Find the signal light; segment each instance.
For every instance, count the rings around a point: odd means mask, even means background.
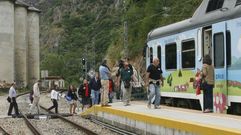
[[[84,57],[82,60],[82,64],[85,65],[85,62],[86,64]]]

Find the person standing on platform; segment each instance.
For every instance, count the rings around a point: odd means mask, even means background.
[[[16,95],[16,91],[15,87],[16,89],[16,84],[14,83],[12,83],[12,85],[9,90],[9,95],[10,101],[9,99],[10,104],[8,112],[8,116],[12,115],[12,110],[14,107],[15,113],[15,115],[18,116],[19,115],[18,106],[16,101],[16,97],[17,93]]]
[[[133,77],[133,70],[130,69],[129,64],[126,60],[124,63],[124,68],[122,68],[120,72],[120,76],[118,78],[117,82],[117,86],[119,86],[119,84],[118,84],[120,81],[121,79],[121,89],[123,93],[123,102],[125,106],[126,106],[130,105],[131,95],[132,86],[131,85],[131,80],[135,79]]]
[[[90,86],[91,92],[92,105],[98,104],[99,100],[100,89],[101,87],[101,82],[99,77],[99,73],[97,72],[96,71],[95,77],[91,79],[89,86]]]
[[[203,91],[204,105],[204,113],[212,112],[213,110],[213,88],[215,83],[214,76],[215,75],[214,70],[214,66],[212,65],[212,61],[210,56],[209,55],[205,55],[203,59],[203,64],[201,74],[204,85]]]
[[[118,65],[118,69],[116,74],[116,78],[115,83],[116,81],[116,87],[118,88],[117,95],[117,99],[120,99],[122,101],[123,94],[121,93],[123,93],[120,86],[118,86],[122,83],[120,82],[117,83],[118,79],[119,75],[120,77],[120,72],[123,67],[124,69],[124,61],[123,60],[119,60]]]
[[[161,67],[159,65],[159,60],[156,56],[154,59],[153,57],[153,63],[150,64],[147,69],[146,79],[147,83],[145,84],[149,84],[149,89],[148,87],[149,93],[148,104],[148,108],[151,108],[151,106],[152,99],[155,95],[155,99],[154,108],[156,109],[160,109],[160,102],[161,98],[160,93],[160,85],[162,85],[163,87],[164,83],[163,80]]]
[[[109,94],[108,95],[109,99],[109,103],[113,103],[114,91],[114,86],[115,88],[114,83],[112,79],[109,79]]]
[[[59,99],[59,92],[55,91],[57,90],[57,86],[55,84],[54,87],[51,91],[51,100],[53,103],[53,107],[52,105],[49,109],[48,107],[48,110],[53,110],[51,109],[55,108],[55,113],[58,113],[58,102],[57,102]]]
[[[39,89],[41,81],[42,80],[38,80],[33,86],[33,102],[30,108],[30,113],[32,113],[33,109],[33,108],[37,108],[37,113],[39,114],[40,107],[39,107],[40,93],[40,87]]]
[[[102,85],[101,92],[101,104],[102,108],[104,106],[109,106],[111,105],[108,105],[109,99],[108,100],[109,88],[109,80],[111,76],[110,70],[108,66],[107,67],[107,62],[105,59],[100,66],[99,69],[100,76],[101,82],[101,87]]]
[[[134,74],[133,70],[133,66],[130,64],[129,60],[131,60],[127,57],[123,60],[128,63],[128,66],[130,69],[130,71],[131,69]]]

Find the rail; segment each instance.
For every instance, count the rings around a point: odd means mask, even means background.
[[[0,129],[3,133],[3,135],[11,135],[1,126],[0,125]]]
[[[133,133],[122,129],[109,124],[107,124],[96,119],[92,117],[91,116],[91,121],[96,124],[99,125],[103,126],[108,129],[118,134],[123,135],[138,135],[135,133]]]
[[[32,124],[28,119],[26,115],[21,113],[25,121],[25,122],[32,132],[36,135],[42,135],[42,134],[37,128],[37,127]]]
[[[67,119],[62,116],[57,114],[56,116],[62,120],[67,122],[74,126],[78,129],[84,132],[89,135],[96,135],[98,134],[94,132],[78,124]],[[49,113],[53,113],[46,108],[40,105],[40,107],[46,111],[51,112]]]

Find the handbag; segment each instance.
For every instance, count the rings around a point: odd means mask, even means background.
[[[207,83],[204,78],[202,80],[201,78],[200,85],[200,90],[205,90],[205,88]]]
[[[73,99],[69,96],[65,96],[65,98],[67,101],[71,101]]]
[[[131,83],[129,82],[131,81],[128,80],[124,81],[124,87],[126,88],[130,88]]]
[[[11,103],[11,99],[8,95],[7,100],[10,104]]]

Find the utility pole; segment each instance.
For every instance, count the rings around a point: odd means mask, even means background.
[[[125,54],[124,52],[125,57],[128,57],[128,30],[127,21],[124,21],[124,50]]]
[[[87,62],[88,64],[87,55],[87,45],[85,45],[84,54],[83,58],[82,59],[82,64],[83,74],[83,78],[87,79]]]
[[[126,14],[126,5],[125,0],[123,1],[124,7],[124,56],[127,57],[128,57],[128,29],[127,18],[125,14]]]
[[[95,52],[96,54],[95,49],[95,37],[93,37],[92,40],[92,48],[93,54],[92,52],[93,56],[93,70],[95,70],[96,64],[96,60],[95,56],[96,58]]]

